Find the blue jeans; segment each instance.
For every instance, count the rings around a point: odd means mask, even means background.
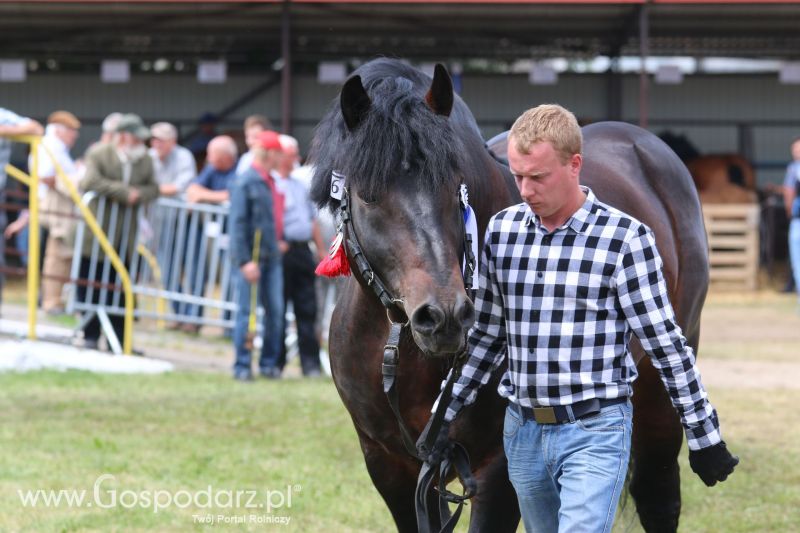
[[[258,298],[265,310],[263,329],[263,342],[259,364],[262,370],[276,368],[281,354],[281,347],[284,342],[283,322],[284,318],[283,283],[283,275],[281,262],[279,257],[277,261],[271,261],[265,265],[261,265],[261,275],[257,283],[258,287]],[[238,309],[236,316],[233,337],[236,358],[233,371],[251,371],[251,352],[244,347],[247,335],[251,302],[251,291],[252,287],[244,278],[239,269],[235,269],[232,273],[236,286]]]
[[[791,220],[789,230],[789,249],[791,265],[798,297],[800,297],[800,218],[795,217]]]
[[[508,462],[509,477],[516,492],[524,525],[527,533],[584,532],[611,532],[629,461],[632,424],[632,408],[630,402],[604,407],[599,413],[577,421],[560,424],[540,424],[530,419],[522,420],[512,405],[507,408],[504,423],[504,447]]]

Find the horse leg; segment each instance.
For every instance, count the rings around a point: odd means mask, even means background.
[[[504,454],[501,453],[497,458],[486,465],[476,474],[478,489],[476,496],[471,499],[472,507],[470,518],[469,532],[474,533],[491,531],[492,532],[513,532],[517,531],[520,515],[516,494],[508,478],[507,462]]]
[[[683,431],[678,416],[660,379],[658,373],[646,357],[639,365],[639,377],[635,383],[633,437],[630,491],[634,499],[639,517],[644,530],[648,532],[677,532],[681,505],[679,472],[677,458],[682,442]]]
[[[415,493],[420,463],[404,454],[400,455],[387,452],[383,446],[358,432],[367,468],[374,485],[384,500],[392,515],[399,533],[418,533],[415,504]],[[440,527],[438,513],[433,512],[431,518],[431,531],[438,531]],[[431,490],[428,495],[429,509],[437,509],[436,493]]]

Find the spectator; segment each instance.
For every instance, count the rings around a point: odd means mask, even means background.
[[[123,116],[123,114],[119,112],[112,112],[102,121],[102,132],[99,141],[101,143],[111,143],[114,136],[117,131],[118,124]]]
[[[42,284],[42,307],[48,314],[59,314],[64,312],[64,303],[62,299],[63,286],[69,277],[73,253],[71,239],[74,234],[75,222],[70,216],[75,208],[67,186],[56,176],[56,169],[50,156],[45,149],[40,149],[38,159],[38,172],[40,179],[41,225],[47,232]],[[48,123],[42,143],[50,152],[68,180],[77,186],[83,176],[84,168],[82,164],[76,164],[69,151],[78,139],[81,122],[69,111],[55,111],[48,118]]]
[[[279,138],[284,153],[276,172],[285,200],[285,207],[283,215],[283,239],[279,245],[282,252],[284,299],[285,307],[291,301],[293,306],[297,330],[298,343],[302,372],[306,377],[315,377],[320,375],[319,343],[315,331],[317,308],[315,285],[315,268],[318,261],[324,258],[326,251],[315,216],[316,209],[305,186],[290,175],[299,159],[298,143],[293,137],[281,134]],[[281,370],[286,362],[286,349],[284,343],[279,364]],[[317,258],[313,255],[309,246],[312,238],[316,246]]]
[[[800,138],[796,138],[791,145],[792,161],[787,168],[783,189],[784,201],[787,214],[790,220],[789,237],[790,266],[795,288],[800,298]]]
[[[237,175],[246,171],[252,166],[253,156],[253,150],[258,144],[260,133],[264,131],[272,128],[270,121],[263,115],[256,114],[248,116],[244,122],[245,141],[249,151],[241,156],[237,165]]]
[[[251,302],[251,285],[256,285],[257,295],[266,310],[263,331],[264,336],[259,365],[262,377],[275,379],[280,377],[281,372],[278,366],[284,337],[283,280],[281,258],[277,243],[283,231],[278,227],[282,217],[282,202],[275,202],[277,193],[274,178],[270,175],[280,162],[282,147],[277,133],[268,130],[260,133],[258,146],[254,150],[253,166],[237,178],[231,191],[231,259],[233,263],[238,305],[233,336],[235,351],[234,378],[241,381],[252,381],[251,354],[246,342]],[[253,251],[256,239],[256,231],[260,231],[260,243],[257,262],[253,260]]]
[[[231,137],[222,135],[214,138],[208,145],[208,162],[200,173],[189,185],[186,192],[188,202],[195,203],[199,202],[216,203],[222,203],[229,200],[229,190],[236,176],[235,164],[238,152],[235,141]]]
[[[5,168],[9,161],[11,153],[11,142],[7,137],[18,135],[40,135],[44,132],[41,124],[29,118],[21,116],[7,109],[0,107],[0,205],[6,203],[5,193],[7,178]],[[3,275],[5,246],[5,233],[7,222],[5,208],[0,208],[0,233],[4,234],[0,242],[0,289],[0,303],[2,303],[2,293],[4,280]]]
[[[228,201],[230,196],[229,190],[236,176],[235,167],[238,151],[234,140],[228,136],[217,136],[208,143],[208,162],[201,172],[189,185],[186,191],[187,201],[191,203],[206,203],[221,204]],[[180,257],[185,257],[188,252],[190,239],[194,239],[193,257],[186,261],[184,272],[185,277],[182,292],[195,296],[202,296],[206,281],[207,271],[203,269],[203,276],[196,275],[200,264],[206,260],[200,256],[203,227],[198,223],[198,230],[194,237],[190,235],[185,245],[187,248]],[[174,305],[176,314],[198,317],[203,313],[202,306],[185,304],[180,307],[176,301]],[[182,324],[177,320],[168,327],[173,330],[180,329],[187,333],[196,334],[200,329],[200,325],[188,323]],[[169,281],[171,273],[167,270],[165,279]]]
[[[159,186],[160,196],[177,196],[183,194],[191,181],[196,177],[197,173],[195,162],[191,152],[187,149],[177,144],[178,132],[174,125],[166,122],[159,122],[151,126],[151,148],[149,152],[153,162],[156,182]]]
[[[138,115],[126,114],[121,117],[110,143],[97,145],[88,152],[86,162],[86,173],[80,185],[84,191],[93,191],[122,207],[145,205],[158,196],[158,186],[155,181],[152,160],[148,155],[144,142],[151,136]],[[137,230],[136,217],[132,217],[133,222],[128,227],[128,235],[123,235],[123,213],[119,213],[113,235],[107,236],[127,267],[133,255]],[[82,255],[80,269],[80,278],[99,283],[103,282],[103,268],[99,265],[94,270],[94,276],[90,278],[92,239],[86,238],[82,244]],[[101,331],[99,319],[95,316],[83,327],[86,347],[96,349]],[[124,330],[124,320],[122,316],[111,315],[110,320],[118,339],[122,341]],[[108,291],[106,301],[100,302],[100,289],[94,287],[92,303],[103,305],[112,305],[113,291]],[[109,216],[110,206],[105,211],[104,220],[98,221],[107,231],[111,231]],[[86,301],[87,287],[79,286],[78,297],[81,301]],[[108,284],[116,284],[116,272],[111,267]],[[97,216],[97,206],[94,202],[91,207]],[[123,241],[127,244],[126,250],[121,249]],[[123,297],[121,306],[125,305]],[[100,252],[101,259],[105,256]]]

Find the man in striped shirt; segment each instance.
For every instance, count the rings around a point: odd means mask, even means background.
[[[716,412],[709,402],[695,365],[694,353],[677,325],[661,270],[662,264],[651,229],[632,217],[598,201],[591,190],[578,184],[582,161],[582,134],[573,114],[558,105],[543,105],[525,112],[512,127],[508,143],[508,161],[524,202],[501,211],[488,223],[475,305],[477,318],[468,338],[469,358],[455,387],[445,420],[451,421],[461,407],[474,402],[477,392],[506,355],[509,363],[497,391],[509,401],[504,423],[504,447],[508,460],[509,477],[516,491],[526,531],[610,531],[629,460],[632,424],[632,383],[638,374],[627,343],[633,332],[659,371],[686,431],[692,467],[708,485],[724,480],[738,462],[722,441]],[[446,441],[446,423],[438,442]]]

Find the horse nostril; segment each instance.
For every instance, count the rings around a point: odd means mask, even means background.
[[[475,311],[472,302],[465,297],[457,306],[455,310],[455,316],[458,323],[464,330],[468,329],[473,325],[475,318]]]
[[[417,308],[412,315],[411,320],[412,327],[422,334],[429,334],[433,333],[443,325],[445,320],[445,314],[440,308],[434,305],[424,304]]]

